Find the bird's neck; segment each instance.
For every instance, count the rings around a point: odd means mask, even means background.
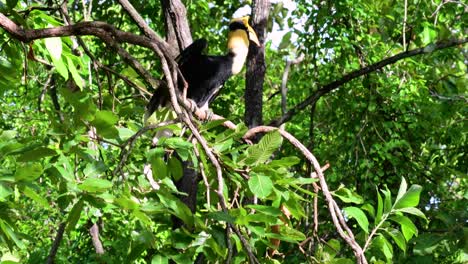
[[[243,30],[236,30],[229,33],[228,38],[228,46],[229,54],[232,58],[233,62],[231,70],[234,75],[239,73],[242,69],[245,63],[246,59],[248,53],[249,41],[247,33]]]

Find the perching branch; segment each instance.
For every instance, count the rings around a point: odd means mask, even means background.
[[[320,165],[315,157],[305,146],[289,133],[276,127],[264,126],[261,126],[250,129],[243,137],[245,140],[254,136],[258,133],[264,133],[276,130],[303,154],[308,161],[311,162],[318,177],[322,191],[328,204],[328,208],[334,224],[339,234],[353,250],[359,264],[367,264],[367,261],[364,255],[364,251],[356,241],[352,232],[347,226],[343,219],[340,209],[334,200],[329,190]]]
[[[316,92],[294,107],[281,117],[270,122],[270,126],[278,126],[292,119],[292,117],[310,105],[314,104],[317,101],[324,95],[345,84],[359,77],[376,71],[384,67],[395,63],[403,59],[423,54],[431,53],[440,50],[464,44],[468,42],[468,38],[461,39],[454,39],[438,42],[434,44],[430,44],[424,47],[406,51],[385,59],[373,64],[350,73],[337,80],[319,88]]]

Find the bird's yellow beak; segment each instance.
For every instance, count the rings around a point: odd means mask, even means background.
[[[253,28],[249,25],[249,16],[245,16],[234,20],[238,20],[242,21],[242,22],[247,29],[248,33],[249,39],[258,46],[260,46],[260,43],[257,35]]]
[[[247,24],[248,33],[249,37],[249,39],[253,42],[258,46],[260,46],[260,43],[255,31],[254,30],[251,26]]]

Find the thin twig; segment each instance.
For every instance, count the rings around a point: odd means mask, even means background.
[[[456,46],[463,45],[468,42],[468,38],[464,38],[460,39],[451,39],[430,44],[424,47],[402,52],[390,57],[383,59],[378,62],[347,74],[339,79],[321,87],[313,94],[300,103],[293,107],[285,114],[281,116],[281,117],[270,122],[270,126],[278,126],[290,120],[298,113],[302,110],[318,101],[322,96],[351,81],[359,77],[376,71],[384,67],[395,63],[403,59],[419,55],[431,53],[440,50]]]
[[[206,196],[208,208],[211,208],[211,203],[210,194],[211,188],[204,170],[204,166],[202,162],[199,162],[200,174],[201,172],[202,177],[206,190]],[[200,154],[197,147],[196,146],[197,142],[196,139],[193,139],[192,142],[194,149],[195,154],[199,160],[201,160],[200,155]]]

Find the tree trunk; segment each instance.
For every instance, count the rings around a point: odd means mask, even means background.
[[[178,47],[178,51],[180,52],[193,42],[187,18],[186,8],[180,0],[161,0],[161,4],[163,9],[163,13],[165,18],[165,25],[167,42],[173,47]]]
[[[264,44],[266,35],[266,28],[269,12],[269,7],[270,5],[269,0],[253,0],[252,17],[252,24],[261,44],[261,48],[254,45],[250,45],[249,50],[249,54],[247,60],[246,85],[245,96],[245,111],[244,120],[249,128],[258,126],[263,124],[262,108],[263,106],[263,86],[266,69],[265,60]]]

